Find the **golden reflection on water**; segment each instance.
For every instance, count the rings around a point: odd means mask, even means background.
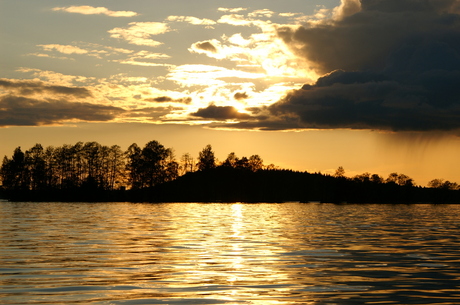
[[[0,304],[7,304],[188,304],[383,304],[460,304],[460,241],[458,237],[460,206],[408,205],[343,205],[321,204],[199,204],[63,203],[3,203],[0,208]]]
[[[189,223],[180,230],[177,228],[167,239],[173,241],[169,248],[178,249],[182,247],[187,248],[186,255],[180,250],[181,264],[175,267],[181,270],[180,275],[185,281],[194,285],[205,285],[220,292],[211,298],[232,301],[250,300],[254,304],[271,304],[286,304],[277,300],[270,300],[269,294],[259,301],[260,295],[259,286],[266,286],[270,289],[285,290],[279,283],[287,280],[286,273],[273,268],[280,265],[277,261],[282,258],[278,254],[284,250],[277,241],[272,241],[267,229],[280,226],[273,224],[277,218],[269,218],[272,226],[267,226],[267,219],[262,215],[255,217],[254,211],[250,212],[246,210],[248,205],[238,203],[223,205],[212,205],[192,204],[181,208],[181,212],[187,215],[184,221],[192,219],[198,221],[193,224]],[[178,281],[173,274],[169,281]],[[179,285],[184,285],[182,280]]]

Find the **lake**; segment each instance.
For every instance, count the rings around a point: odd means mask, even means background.
[[[130,203],[39,203],[2,201],[0,207],[0,304],[308,304],[460,304],[460,205],[394,205],[293,203],[271,204],[213,204],[191,203],[150,204]]]

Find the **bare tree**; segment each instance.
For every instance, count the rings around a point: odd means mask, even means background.
[[[189,172],[194,172],[195,170],[195,163],[194,158],[188,153],[186,153],[182,155],[181,159],[181,163],[180,167],[181,175],[183,175]]]

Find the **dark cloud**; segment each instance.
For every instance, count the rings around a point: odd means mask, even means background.
[[[19,126],[23,125],[27,126],[46,125],[59,123],[70,120],[95,121],[109,121],[126,111],[122,109],[115,107],[91,104],[89,103],[78,103],[52,99],[46,100],[40,100],[31,98],[11,96],[4,96],[0,98],[0,126]]]
[[[55,94],[60,94],[73,96],[77,98],[83,98],[92,97],[91,93],[88,89],[80,87],[55,86],[51,85],[46,85],[39,81],[21,80],[16,80],[0,79],[0,87],[10,91],[14,91],[21,95],[28,95],[44,93]]]
[[[336,83],[329,86],[304,86],[305,89],[297,90],[290,93],[282,100],[270,107],[270,111],[277,116],[289,114],[298,118],[295,128],[344,128],[397,130],[451,130],[460,128],[460,105],[457,101],[460,97],[459,92],[452,94],[446,93],[446,99],[438,100],[439,96],[430,97],[430,93],[427,88],[422,86],[402,84],[393,80],[387,80],[378,82]],[[339,71],[331,74],[339,73],[347,76],[347,72]],[[460,73],[455,73],[456,77],[460,77]],[[456,78],[451,74],[450,79]]]
[[[164,96],[161,97],[145,99],[146,101],[153,102],[171,102],[174,100],[170,97]]]
[[[207,41],[203,42],[199,42],[194,44],[193,46],[197,49],[198,49],[211,52],[213,53],[217,53],[217,49],[211,42]]]
[[[192,99],[193,98],[188,97],[186,98],[174,99],[170,97],[166,96],[162,96],[160,97],[144,99],[146,100],[144,101],[153,102],[161,103],[166,102],[171,102],[187,104],[191,103]]]
[[[270,112],[278,118],[289,118],[293,128],[357,128],[395,130],[451,130],[460,128],[460,92],[458,85],[460,78],[460,15],[453,12],[458,11],[459,1],[449,0],[361,0],[362,11],[347,17],[312,27],[301,27],[295,30],[286,28],[280,29],[279,34],[290,48],[298,55],[308,60],[319,72],[328,74],[318,79],[316,83],[288,93],[284,98],[270,107]]]
[[[458,5],[458,1],[454,0],[400,0],[396,1],[384,0],[362,0],[362,8],[367,11],[399,12],[409,11],[426,12],[433,12],[442,13],[450,11]]]
[[[234,99],[239,100],[246,99],[250,97],[245,93],[247,92],[238,92],[234,94]]]
[[[250,119],[251,117],[249,114],[241,113],[233,106],[220,106],[210,105],[205,108],[200,108],[196,113],[192,113],[191,115],[207,119],[225,120],[230,119]]]

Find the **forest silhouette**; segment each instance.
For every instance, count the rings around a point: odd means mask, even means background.
[[[118,145],[105,146],[95,142],[78,142],[74,145],[65,144],[59,147],[43,147],[39,143],[24,152],[18,146],[14,151],[11,158],[5,156],[0,169],[0,197],[13,201],[121,201],[144,202],[276,202],[297,201],[301,202],[362,203],[460,203],[460,191],[457,183],[437,179],[431,180],[427,187],[417,186],[411,178],[405,174],[391,173],[386,179],[376,174],[365,173],[351,177],[346,177],[344,168],[339,167],[333,175],[296,171],[279,168],[273,164],[265,165],[259,155],[238,158],[234,151],[230,153],[224,161],[218,163],[211,145],[204,147],[195,159],[187,152],[177,161],[172,148],[166,148],[157,141],[150,141],[142,148],[134,143],[124,152]]]

